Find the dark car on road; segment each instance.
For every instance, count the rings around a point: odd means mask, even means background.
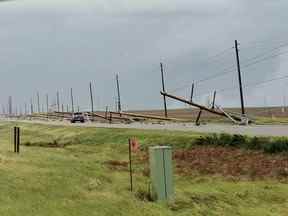
[[[73,113],[71,120],[70,119],[71,123],[73,123],[79,122],[84,123],[85,122],[85,118],[84,114],[80,112],[75,112],[77,113]]]

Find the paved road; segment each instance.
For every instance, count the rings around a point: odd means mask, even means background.
[[[21,122],[36,123],[46,124],[53,125],[65,125],[65,126],[69,125],[83,127],[111,128],[131,128],[136,129],[159,130],[184,131],[190,131],[208,133],[219,133],[240,134],[254,136],[288,136],[288,125],[263,125],[241,126],[225,124],[209,124],[205,125],[197,126],[191,123],[177,123],[155,124],[138,123],[124,124],[118,124],[96,123],[75,124],[71,124],[68,122],[48,121],[50,122],[40,121],[23,121]]]

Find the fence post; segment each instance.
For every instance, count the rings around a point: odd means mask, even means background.
[[[14,127],[13,130],[13,134],[14,148],[14,153],[18,152],[17,151],[17,140],[16,142],[17,138],[17,127]]]
[[[17,127],[17,153],[20,153],[20,129],[21,128]]]

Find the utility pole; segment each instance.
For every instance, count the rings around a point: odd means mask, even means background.
[[[38,113],[40,113],[41,112],[40,107],[40,99],[39,92],[37,92],[37,101]]]
[[[118,74],[116,74],[116,78],[117,90],[118,98],[117,103],[118,107],[117,105],[118,109],[119,114],[122,110],[121,107],[121,102],[120,89],[119,82],[119,78]]]
[[[2,107],[2,114],[5,115],[6,114],[5,110],[5,106],[3,104]]]
[[[31,97],[30,102],[30,106],[31,116],[34,112],[33,107],[33,101]]]
[[[161,73],[162,83],[162,90],[165,94],[166,91],[165,90],[164,73],[163,65],[161,62],[160,64]],[[163,95],[164,105],[165,116],[167,119],[168,115],[167,108],[166,96],[164,95]]]
[[[71,109],[72,113],[74,113],[74,101],[73,94],[73,90],[71,87],[70,91],[71,97],[71,104],[72,108]]]
[[[190,102],[192,102],[194,93],[194,82],[193,82],[191,87],[191,91]]]
[[[106,106],[105,117],[105,119],[108,119],[108,106]]]
[[[284,113],[286,109],[286,97],[287,96],[283,95],[283,103],[282,112]]]
[[[12,96],[9,96],[8,103],[8,112],[11,117],[13,111],[12,106]]]
[[[214,91],[212,105],[212,109],[215,109],[215,105],[216,95],[216,91]]]
[[[28,113],[27,108],[27,103],[24,104],[25,108],[25,117]]]
[[[59,93],[57,90],[57,100],[56,98],[57,102],[57,112],[60,112],[60,100]]]
[[[64,113],[64,104],[62,102],[62,113]]]
[[[93,116],[94,108],[93,94],[92,91],[92,84],[91,81],[89,85],[90,93],[91,107],[91,112]]]
[[[49,112],[49,97],[47,93],[46,95],[46,110],[48,114]]]
[[[236,56],[237,66],[238,74],[239,88],[240,92],[241,108],[242,114],[244,117],[245,113],[244,100],[243,95],[242,82],[241,73],[240,62],[239,57],[239,53],[238,46],[239,44],[237,40],[235,40],[235,46]]]

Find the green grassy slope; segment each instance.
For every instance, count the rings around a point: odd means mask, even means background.
[[[129,179],[127,170],[111,170],[104,162],[111,160],[127,161],[127,138],[136,136],[144,146],[159,144],[170,144],[176,146],[188,146],[192,144],[192,140],[200,135],[184,132],[147,131],[123,129],[106,129],[61,127],[26,124],[20,124],[23,135],[23,142],[31,146],[22,146],[20,155],[13,154],[10,142],[10,129],[13,125],[9,123],[0,123],[0,216],[17,216],[21,215],[28,216],[85,216],[89,215],[110,216],[124,216],[183,215],[254,215],[288,215],[288,185],[274,181],[244,181],[236,182],[225,180],[220,177],[199,176],[175,176],[176,192],[176,198],[175,203],[169,205],[142,200],[136,195],[147,190],[149,179],[143,176],[140,171],[135,174],[135,193],[129,192]],[[44,144],[51,143],[66,144],[65,148],[47,148],[36,146],[40,143]],[[141,165],[137,165],[136,169],[142,170]]]

